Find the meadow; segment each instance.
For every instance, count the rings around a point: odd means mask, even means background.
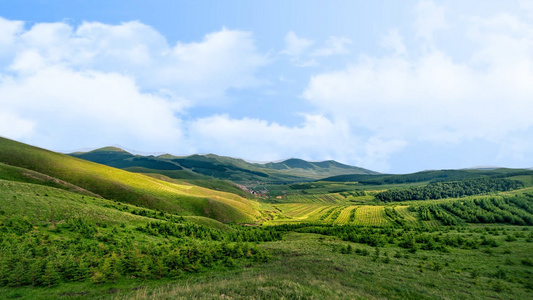
[[[533,176],[530,171],[464,172],[435,172],[401,176],[378,176],[374,179],[360,174],[365,182],[344,182],[322,181],[259,186],[269,192],[266,197],[242,197],[243,193],[223,181],[203,182],[204,187],[160,174],[136,174],[7,141],[0,142],[0,298],[20,299],[332,299],[533,299]],[[397,195],[420,195],[406,199]],[[451,176],[455,181],[441,180]]]

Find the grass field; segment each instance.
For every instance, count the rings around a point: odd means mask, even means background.
[[[320,182],[292,184],[291,194],[286,187],[278,186],[279,198],[249,199],[159,175],[146,176],[91,163],[7,140],[0,141],[0,202],[0,299],[18,299],[262,299],[533,299],[533,189],[530,175],[514,176],[525,184],[525,189],[458,198],[383,203],[372,196],[386,185],[361,191],[357,184]],[[69,272],[85,274],[76,282],[65,276]],[[224,182],[210,182],[203,185],[227,189]],[[249,223],[243,226],[228,223]]]
[[[1,224],[8,220],[23,217],[31,221],[36,226],[61,223],[68,219],[74,219],[79,218],[97,223],[101,222],[113,226],[124,225],[128,227],[134,227],[154,220],[140,215],[125,213],[124,208],[130,210],[140,210],[139,207],[127,204],[123,204],[105,199],[88,196],[59,189],[35,184],[8,181],[0,179],[0,206]],[[206,225],[218,229],[229,230],[228,226],[216,220],[199,216],[186,216],[185,219],[196,224]],[[123,209],[118,211],[117,206]]]
[[[19,177],[31,178],[35,181],[36,173],[40,176],[46,176],[58,182],[65,182],[69,185],[110,199],[183,215],[205,216],[225,222],[253,222],[260,216],[257,203],[231,193],[217,191],[192,185],[184,182],[180,184],[170,179],[166,181],[136,173],[132,173],[45,150],[6,139],[0,138],[0,162],[32,172],[20,171]],[[13,174],[8,174],[9,178],[4,178],[12,181]],[[4,170],[0,175],[7,174]]]
[[[324,194],[306,195],[302,194],[298,195],[288,195],[282,198],[283,202],[298,203],[326,203],[324,204],[333,203],[343,203],[345,198],[341,196],[337,193],[333,193],[331,194]]]
[[[384,206],[364,205],[357,206],[355,205],[329,205],[301,203],[293,203],[289,204],[279,204],[275,206],[280,209],[281,213],[273,221],[266,223],[270,225],[286,223],[312,222],[338,224],[336,225],[350,224],[370,226],[381,226],[392,225],[385,215],[384,210]],[[416,216],[408,215],[409,220],[416,221]],[[355,218],[350,219],[350,215],[355,208]],[[404,214],[411,214],[405,211]]]
[[[513,242],[506,242],[504,236],[495,236],[501,246],[496,248],[484,247],[478,250],[456,249],[445,252],[420,250],[415,253],[410,253],[392,244],[377,248],[342,241],[335,237],[301,233],[287,233],[282,241],[266,243],[260,246],[273,254],[269,262],[253,265],[242,265],[214,270],[208,273],[192,274],[186,278],[160,281],[144,281],[136,279],[126,279],[120,282],[97,285],[80,283],[48,288],[0,288],[0,293],[6,298],[25,298],[52,299],[62,298],[71,299],[85,298],[96,299],[305,299],[522,299],[532,299],[531,271],[533,267],[524,264],[532,260],[531,245],[521,238]],[[524,232],[522,227],[502,226],[497,231],[517,234]],[[474,231],[452,232],[446,234],[469,236],[480,234]],[[358,252],[343,254],[337,250],[349,245]]]
[[[355,225],[372,226],[380,226],[391,225],[385,216],[384,207],[382,206],[362,206],[357,209],[355,219]]]

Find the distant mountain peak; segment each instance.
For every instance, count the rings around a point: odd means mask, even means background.
[[[124,152],[129,153],[129,152],[118,147],[112,146],[107,146],[105,147],[100,148],[90,151],[91,152]]]
[[[164,154],[163,154],[156,156],[157,158],[164,159],[172,159],[179,158],[179,156],[175,156],[171,154],[166,153]]]
[[[468,171],[468,169],[473,170],[494,170],[502,168],[498,166],[475,166],[470,168],[466,168]]]

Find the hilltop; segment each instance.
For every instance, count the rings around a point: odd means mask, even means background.
[[[280,162],[258,163],[251,163],[241,159],[211,154],[204,155],[176,156],[165,154],[157,156],[150,156],[134,155],[124,150],[112,147],[104,147],[93,151],[72,153],[68,155],[79,158],[135,172],[162,174],[175,179],[220,179],[239,183],[248,182],[294,182],[311,181],[333,176],[351,174],[375,175],[380,173],[358,167],[342,164],[332,160],[319,162],[311,162],[300,159],[292,158]]]
[[[32,146],[0,137],[0,166],[1,172],[0,179],[5,179],[36,183],[52,186],[76,192],[77,191],[108,199],[171,213],[175,213],[186,216],[200,216],[212,218],[224,222],[253,222],[260,216],[256,203],[232,193],[217,191],[174,180],[164,176],[158,178],[130,172]],[[113,152],[119,155],[130,157],[126,152],[108,148],[104,148],[100,153]]]

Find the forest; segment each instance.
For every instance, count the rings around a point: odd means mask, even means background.
[[[524,187],[523,183],[517,180],[506,179],[502,178],[485,178],[479,178],[460,181],[442,182],[431,183],[425,186],[419,187],[412,187],[392,189],[378,193],[374,196],[381,201],[386,202],[396,201],[419,200],[439,199],[448,198],[455,198],[483,194],[487,193],[508,191],[518,189]]]

